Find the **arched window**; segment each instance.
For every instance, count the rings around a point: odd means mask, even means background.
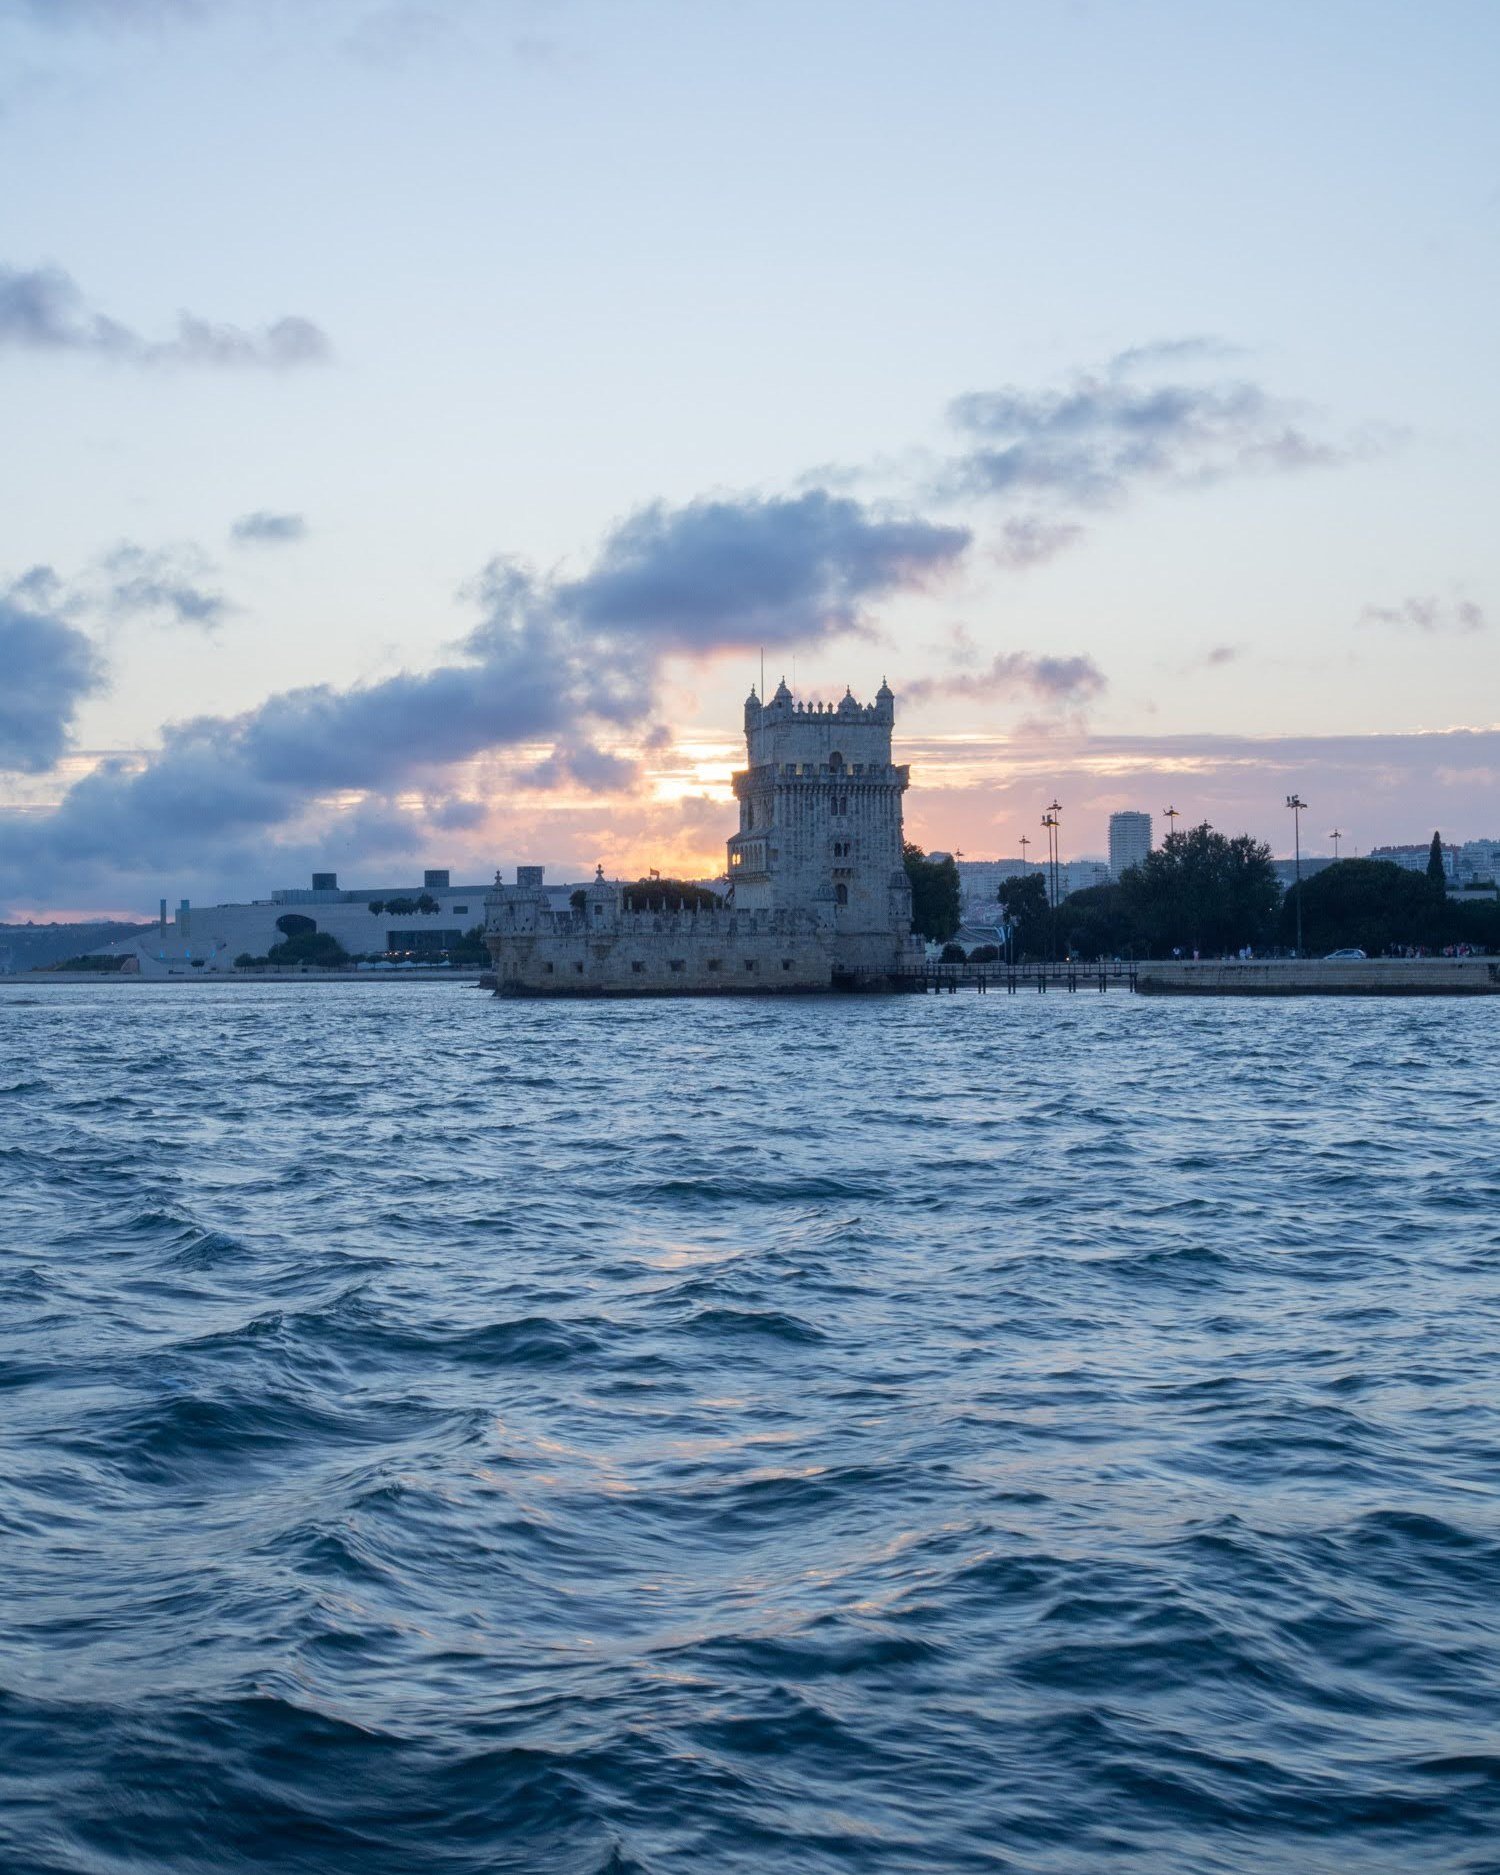
[[[842,756],[839,752],[835,751],[829,755],[829,767],[832,771],[837,772],[843,768],[843,760]]]
[[[845,906],[848,902],[848,886],[840,881],[835,888],[835,897],[838,905]]]

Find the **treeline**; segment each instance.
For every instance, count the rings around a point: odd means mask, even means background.
[[[903,861],[912,896],[912,927],[917,935],[940,942],[952,937],[960,924],[960,878],[955,861],[948,855],[931,858],[917,845],[906,841],[903,845]]]
[[[439,901],[426,892],[416,897],[396,897],[386,900],[375,899],[368,903],[368,909],[374,916],[430,916],[439,914],[442,908]]]
[[[1119,881],[1076,892],[1049,908],[1042,870],[1002,880],[997,896],[1003,920],[1012,926],[1012,957],[1022,959],[1191,955],[1230,956],[1247,947],[1260,954],[1297,948],[1299,897],[1303,954],[1319,955],[1340,948],[1361,948],[1372,956],[1466,945],[1478,950],[1500,949],[1500,905],[1486,898],[1467,902],[1447,896],[1439,854],[1426,872],[1414,872],[1386,861],[1337,860],[1283,893],[1267,846],[1248,836],[1226,837],[1207,824],[1171,835],[1141,866],[1127,870]]]

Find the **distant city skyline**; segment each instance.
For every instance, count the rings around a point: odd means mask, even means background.
[[[1307,851],[1496,833],[1499,552],[1489,490],[1500,390],[1492,365],[1500,222],[1492,95],[1500,12],[1480,0],[1205,9],[1174,0],[921,9],[895,0],[772,0],[734,12],[671,0],[429,0],[0,2],[0,159],[12,181],[0,258],[0,372],[9,441],[0,479],[0,916],[153,912],[160,892],[201,902],[322,867],[374,876],[540,862],[567,873],[710,872],[734,821],[728,724],[760,670],[814,699],[895,688],[910,835],[924,846],[1003,853],[1058,799],[1065,854],[1105,854],[1111,813],[1164,809],[1290,848],[1284,798],[1301,795]]]

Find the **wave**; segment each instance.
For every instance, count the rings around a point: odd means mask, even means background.
[[[599,1007],[468,1005],[371,984],[354,1000],[290,988],[128,999],[101,1030],[98,997],[10,1026],[0,1105],[0,1869],[20,1875],[410,1875],[784,1875],[1081,1875],[1334,1875],[1481,1874],[1500,1839],[1500,1761],[1484,1723],[1500,1702],[1494,1296],[1488,1006],[1466,1010],[1463,1047],[1417,1046],[1409,1013],[1372,1004],[1308,1034],[1306,1008],[1176,1010],[1121,996]]]

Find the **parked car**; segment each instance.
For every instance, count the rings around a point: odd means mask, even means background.
[[[1325,960],[1330,961],[1362,961],[1367,959],[1367,953],[1362,949],[1357,947],[1340,949],[1328,954]]]

